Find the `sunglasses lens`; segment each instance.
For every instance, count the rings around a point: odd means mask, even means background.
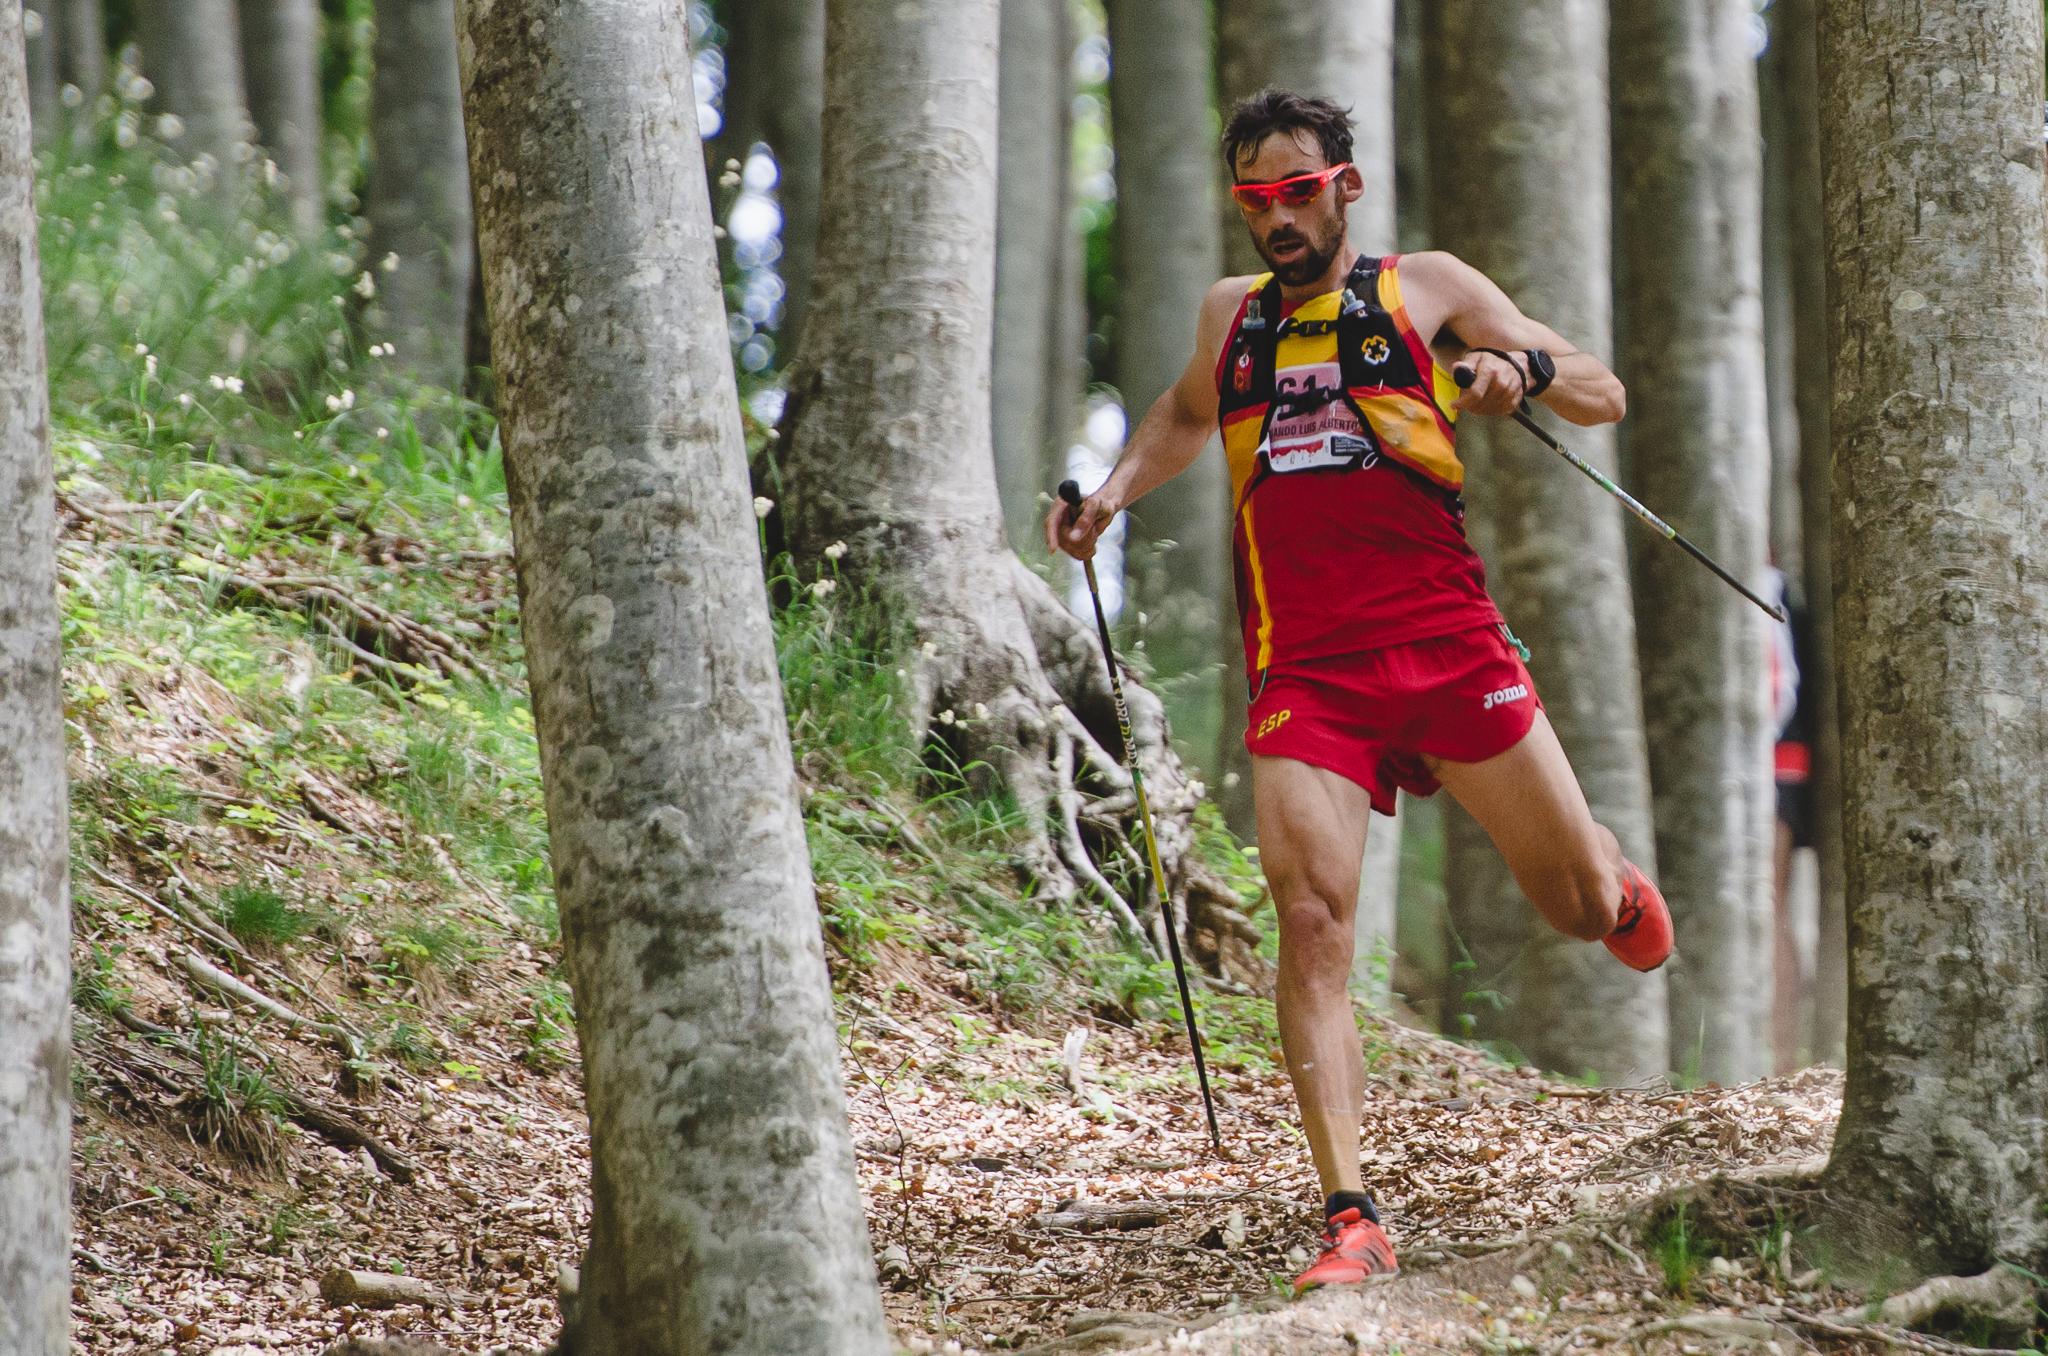
[[[1248,210],[1261,211],[1270,205],[1274,196],[1273,190],[1267,185],[1238,185],[1233,188],[1233,194],[1237,202]]]
[[[1322,190],[1323,184],[1314,179],[1289,181],[1278,190],[1280,200],[1290,206],[1303,206],[1314,200]]]

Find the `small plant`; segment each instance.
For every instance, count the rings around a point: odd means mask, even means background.
[[[124,948],[118,944],[106,948],[93,942],[73,969],[73,1001],[75,1006],[90,1011],[112,1014],[128,1007],[130,992],[129,987],[118,980],[116,969],[117,958]]]
[[[528,992],[531,1005],[531,1016],[520,1023],[525,1032],[527,1044],[521,1058],[531,1067],[544,1071],[558,1068],[568,1063],[574,1052],[574,1018],[572,997],[568,986],[559,979],[546,978],[529,987]]]
[[[1707,1262],[1711,1249],[1691,1225],[1689,1205],[1681,1203],[1650,1237],[1650,1248],[1661,1270],[1667,1292],[1677,1296],[1690,1297],[1699,1273]]]
[[[243,882],[228,886],[221,894],[218,909],[222,922],[235,937],[247,944],[279,946],[298,940],[317,928],[317,919],[310,911],[294,907],[278,892],[264,885]]]
[[[380,1043],[384,1053],[408,1068],[418,1071],[431,1067],[441,1056],[440,1046],[430,1029],[422,1023],[402,1018],[393,1022],[385,1032]]]
[[[280,1155],[280,1127],[289,1103],[261,1071],[244,1064],[228,1041],[202,1027],[197,1038],[197,1050],[202,1066],[201,1086],[196,1098],[198,1118],[208,1142],[258,1166],[273,1167]]]
[[[472,960],[478,952],[478,942],[468,928],[453,919],[439,918],[421,913],[400,921],[379,943],[394,968],[417,981],[435,972],[446,972],[459,968]]]

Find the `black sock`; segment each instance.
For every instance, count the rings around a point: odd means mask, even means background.
[[[1329,1195],[1326,1201],[1325,1213],[1326,1221],[1347,1210],[1357,1208],[1364,1220],[1376,1223],[1380,1221],[1370,1195],[1363,1191],[1339,1191]]]

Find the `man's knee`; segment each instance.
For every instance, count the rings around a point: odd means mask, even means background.
[[[1342,986],[1348,979],[1355,939],[1350,911],[1335,895],[1310,888],[1275,895],[1279,931],[1281,960],[1290,975],[1308,983],[1332,983]]]

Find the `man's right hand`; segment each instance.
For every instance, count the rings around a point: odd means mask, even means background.
[[[1064,553],[1081,560],[1093,559],[1099,537],[1108,529],[1118,509],[1101,491],[1094,495],[1084,497],[1078,509],[1056,498],[1046,519],[1046,538],[1049,549],[1055,553]]]

